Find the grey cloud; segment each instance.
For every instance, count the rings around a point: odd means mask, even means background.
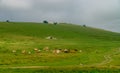
[[[1,5],[1,1],[3,0],[0,0],[0,20],[4,20],[9,19],[13,21],[26,21],[39,22],[45,20],[61,22],[65,22],[77,24],[85,24],[89,26],[99,27],[102,28],[115,31],[120,31],[120,30],[116,29],[111,29],[111,26],[115,26],[116,27],[120,25],[120,1],[118,0],[26,0],[31,2],[27,2],[32,4],[29,5],[31,5],[30,8],[23,9],[19,8],[15,9],[15,8],[6,7],[3,5]]]

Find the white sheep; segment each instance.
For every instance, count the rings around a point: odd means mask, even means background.
[[[82,51],[83,50],[79,50],[80,54]]]
[[[25,54],[26,52],[26,50],[22,50],[22,54]]]
[[[61,53],[61,50],[57,49],[59,50],[56,50],[56,52],[57,54]]]
[[[61,53],[61,50],[59,49],[55,49],[57,50],[53,50],[53,53],[57,54]]]
[[[16,50],[12,50],[13,53],[16,53]]]
[[[46,47],[42,49],[45,51],[49,51],[49,47]]]
[[[38,51],[38,49],[36,48],[34,48],[34,51]]]
[[[35,51],[38,53],[39,53],[42,51],[40,50]]]
[[[29,54],[31,54],[30,50],[28,53]]]

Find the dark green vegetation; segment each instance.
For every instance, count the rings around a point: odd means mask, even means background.
[[[89,68],[83,69],[78,67],[68,68],[70,67],[66,68],[61,68],[57,67],[59,68],[42,68],[38,69],[40,68],[36,68],[24,69],[26,68],[20,69],[21,68],[13,69],[8,68],[6,69],[0,69],[0,72],[3,73],[119,73],[120,71],[120,69],[104,69],[106,68],[102,69],[94,68],[95,69],[91,68],[93,69]]]
[[[0,22],[0,67],[4,67],[29,66],[71,66],[90,67],[99,67],[103,66],[108,67],[114,67],[119,68],[120,66],[120,33],[116,33],[99,29],[97,29],[89,27],[85,27],[76,25],[66,24],[60,24],[54,25],[50,24],[30,23],[21,23],[9,22],[11,23],[4,22]],[[52,50],[56,48],[59,49],[66,49],[64,48],[71,49],[76,49],[79,50],[75,53],[64,53],[56,54],[52,53],[52,51],[43,51],[44,46],[45,47],[48,47]],[[34,48],[39,48],[37,49],[43,50],[39,53],[34,52]],[[49,36],[52,36],[56,38],[57,39],[47,39],[45,38]],[[22,54],[21,51],[23,51],[24,49],[27,53],[27,54]],[[14,53],[11,51],[15,50],[16,52]],[[30,51],[30,54],[28,54],[29,53]]]

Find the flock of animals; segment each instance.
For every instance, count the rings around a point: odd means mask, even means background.
[[[21,54],[32,54],[32,52],[37,53],[46,52],[50,52],[55,54],[64,53],[73,53],[82,52],[82,50],[72,49],[58,49],[56,48],[52,50],[51,51],[49,47],[45,47],[41,50],[37,48],[34,48],[33,51],[21,50]],[[17,53],[17,50],[12,50],[12,53]]]
[[[55,54],[64,53],[75,53],[80,52],[81,54],[82,50],[74,49],[58,49],[56,48],[51,50],[49,47],[45,47],[41,50],[37,48],[34,48],[32,51],[22,50],[21,51],[22,54],[32,54],[33,52],[36,53],[46,52],[50,52]],[[56,39],[56,38],[52,36],[49,36],[45,38],[49,40],[52,39]],[[16,50],[11,50],[13,51],[11,52],[16,54],[18,51]]]

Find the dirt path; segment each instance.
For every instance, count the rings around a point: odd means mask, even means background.
[[[113,60],[112,59],[110,55],[107,55],[103,57],[106,59],[97,65],[104,65],[109,63]]]
[[[53,66],[55,67],[51,66],[19,66],[21,67],[17,66],[19,67],[0,67],[0,69],[50,69],[48,68],[53,69],[60,69],[58,68],[63,69],[61,68],[66,69],[73,67],[71,68],[76,68],[76,67],[80,69],[90,68],[94,67],[93,68],[97,67],[95,68],[102,69],[100,68],[104,69],[108,68],[112,69],[112,68],[116,69],[120,69],[120,66],[110,66],[112,67],[104,66],[94,66],[96,67],[90,66],[81,66],[83,67],[79,66]]]
[[[26,68],[31,69],[32,67],[32,69],[36,68],[35,69],[39,68],[43,69],[41,68],[49,68],[51,66],[18,66],[12,67],[13,66],[9,67],[0,67],[1,68],[5,69],[3,68],[5,68],[18,69],[28,69]]]
[[[96,64],[97,66],[101,66],[109,63],[112,61],[112,56],[116,56],[115,55],[120,53],[120,49],[116,49],[118,50],[114,50],[116,51],[112,54],[106,55],[104,57],[105,61],[104,59],[101,63]]]

